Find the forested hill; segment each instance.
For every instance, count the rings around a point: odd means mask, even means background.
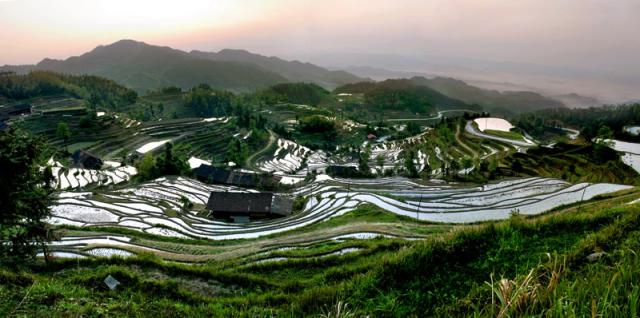
[[[333,88],[341,84],[364,80],[346,72],[331,71],[306,63],[290,62],[275,58],[269,58],[243,51],[231,50],[224,50],[218,53],[186,52],[166,47],[156,46],[131,40],[122,40],[109,45],[97,47],[89,52],[63,60],[46,59],[33,66],[4,66],[2,70],[12,70],[22,73],[32,70],[44,70],[70,74],[87,74],[103,76],[135,90],[140,93],[169,86],[175,86],[187,89],[205,82],[212,87],[237,92],[255,91],[280,83],[298,81],[312,82],[328,88]]]
[[[508,91],[502,92],[480,88],[468,84],[463,81],[451,78],[439,77],[428,79],[424,77],[414,77],[410,79],[414,84],[428,87],[448,96],[471,104],[478,104],[490,112],[511,115],[544,109],[555,108],[565,108],[566,106],[562,101],[546,97],[538,93],[529,91]]]
[[[73,75],[64,75],[51,72],[39,71],[35,71],[26,75],[6,74],[0,76],[0,98],[8,102],[24,100],[39,97],[64,94],[83,99],[87,99],[93,102],[103,104],[103,106],[126,105],[136,102],[137,96],[136,92],[130,89],[124,87],[110,80],[96,76],[86,75],[75,76]]]
[[[396,80],[388,80],[381,82],[363,82],[344,85],[336,89],[335,93],[339,94],[343,93],[352,94],[364,94],[364,104],[371,108],[381,110],[405,110],[415,113],[430,113],[437,110],[471,109],[476,110],[481,110],[479,106],[470,105],[460,100],[452,98],[441,93],[426,86],[421,85],[417,85],[414,81],[406,79],[398,79]]]
[[[193,51],[189,52],[192,56],[215,61],[226,61],[255,64],[267,70],[278,74],[284,77],[289,81],[294,82],[308,82],[317,84],[325,88],[331,89],[344,84],[362,81],[365,79],[344,71],[331,71],[313,64],[296,61],[288,61],[275,57],[269,57],[249,52],[245,50],[239,50],[225,49],[216,53],[212,52]]]
[[[188,53],[166,47],[153,46],[144,43],[127,40],[123,40],[107,46],[100,46],[91,51],[80,56],[69,58],[65,60],[56,60],[46,59],[36,65],[35,69],[53,71],[72,74],[91,74],[103,76],[140,92],[168,86],[176,86],[186,89],[202,83],[206,83],[213,87],[235,91],[249,91],[287,81],[284,77],[254,65],[232,62],[221,62],[204,60],[191,57]]]

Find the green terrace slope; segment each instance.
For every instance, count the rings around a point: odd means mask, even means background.
[[[30,132],[45,137],[51,145],[64,148],[63,141],[56,133],[57,124],[61,122],[67,123],[73,133],[68,141],[69,150],[84,149],[107,159],[119,159],[126,155],[134,152],[139,148],[151,142],[169,140],[185,155],[211,158],[215,155],[224,155],[232,136],[240,132],[228,117],[215,120],[191,119],[181,119],[142,123],[131,119],[111,116],[98,117],[92,127],[81,127],[84,116],[72,116],[65,113],[56,114],[32,115],[17,123],[18,126]]]

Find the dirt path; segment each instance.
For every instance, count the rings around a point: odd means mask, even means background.
[[[246,167],[253,170],[254,170],[258,171],[253,162],[255,158],[265,152],[272,146],[276,139],[275,135],[271,130],[267,130],[270,136],[269,135],[269,140],[266,146],[260,150],[254,153],[246,159],[245,164]]]
[[[477,158],[479,155],[478,153],[474,151],[474,150],[464,143],[462,141],[460,138],[460,126],[458,125],[456,125],[456,129],[455,138],[459,145],[472,154],[473,158]]]
[[[445,113],[456,112],[476,112],[476,111],[464,109],[457,109],[455,110],[449,110],[439,111],[436,116],[432,117],[420,118],[411,118],[389,119],[385,119],[385,121],[389,122],[393,122],[414,121],[419,121],[434,120],[441,119]]]
[[[465,127],[466,132],[470,134],[481,138],[490,139],[517,146],[524,147],[531,147],[536,146],[536,144],[528,142],[515,140],[496,136],[485,134],[479,131],[472,125],[472,121],[468,121]]]

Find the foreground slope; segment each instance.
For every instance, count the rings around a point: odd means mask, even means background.
[[[638,264],[640,210],[634,202],[640,195],[632,190],[530,219],[516,216],[504,222],[462,227],[453,232],[415,241],[391,237],[345,237],[339,240],[283,242],[270,245],[266,254],[236,255],[198,266],[164,262],[150,256],[104,259],[57,260],[45,269],[37,266],[16,271],[0,269],[0,293],[4,300],[0,306],[0,313],[34,316],[66,316],[93,315],[157,317],[197,316],[283,316],[288,317],[334,315],[339,311],[349,317],[368,316],[379,317],[457,316],[495,316],[502,312],[511,316],[543,315],[577,317],[594,315],[615,316],[633,316],[638,313],[638,273],[634,269]],[[102,281],[109,274],[121,283],[117,291],[109,291]],[[204,251],[196,245],[182,244],[184,250]],[[360,218],[372,212],[371,207],[361,207]],[[445,227],[430,233],[443,233]],[[383,215],[377,213],[374,218],[383,219]],[[428,223],[416,226],[429,228]],[[176,245],[167,241],[164,246]]]

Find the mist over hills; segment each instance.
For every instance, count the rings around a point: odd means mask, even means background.
[[[487,110],[505,114],[511,114],[547,108],[568,107],[585,107],[602,104],[597,99],[576,94],[557,94],[548,97],[538,92],[515,86],[511,89],[488,89],[474,83],[457,79],[419,72],[389,70],[385,68],[366,66],[332,70],[309,63],[266,56],[239,49],[224,49],[217,52],[192,51],[188,52],[164,46],[158,46],[132,40],[122,40],[111,44],[97,47],[89,52],[63,60],[45,59],[35,65],[4,66],[0,69],[24,73],[34,70],[45,70],[68,74],[88,74],[102,76],[115,81],[140,93],[169,86],[175,86],[188,89],[202,83],[206,83],[215,88],[239,92],[251,92],[282,83],[299,82],[314,83],[330,90],[349,84],[394,78],[408,78],[412,84],[429,88],[445,96],[470,104],[479,104]],[[413,64],[418,63],[418,59],[405,60],[391,57],[385,62],[379,60],[386,56],[381,57],[368,62],[380,62],[382,66],[406,68]]]
[[[505,114],[531,111],[549,108],[561,108],[566,106],[562,101],[556,100],[531,91],[508,91],[502,92],[495,90],[489,90],[469,85],[463,81],[451,78],[437,77],[430,79],[423,77],[414,77],[410,80],[417,84],[429,87],[443,94],[470,104],[478,104],[483,106],[490,111],[495,111]]]
[[[501,87],[500,90],[528,90],[537,92],[547,96],[563,95],[571,93],[593,98],[604,103],[621,103],[640,98],[637,88],[640,84],[640,76],[631,72],[617,72],[599,69],[593,65],[583,68],[559,65],[545,65],[504,61],[496,61],[461,57],[403,53],[393,54],[363,53],[338,53],[317,55],[309,54],[303,57],[308,61],[324,67],[343,69],[359,76],[367,76],[379,80],[391,78],[418,76],[432,77],[436,76],[457,78],[481,87],[494,89],[492,85],[480,85],[478,82],[504,83],[515,88]],[[592,105],[586,104],[579,107],[587,107]]]

